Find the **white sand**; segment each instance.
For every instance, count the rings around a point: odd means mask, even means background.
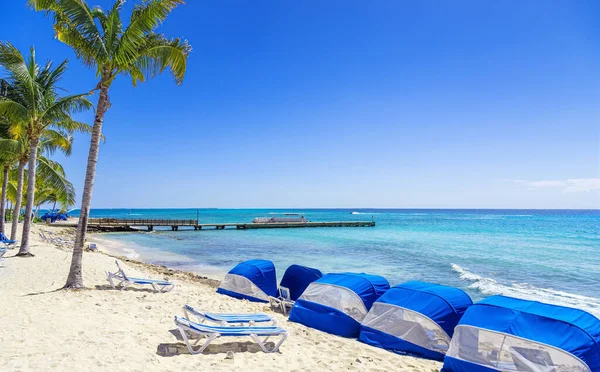
[[[38,231],[54,232],[52,236],[72,234],[72,229],[34,226],[31,250],[35,257],[31,258],[12,257],[18,250],[9,251],[0,265],[0,371],[193,371],[204,370],[215,371],[246,370],[264,371],[351,370],[378,371],[439,371],[440,363],[399,355],[366,345],[354,340],[334,336],[287,321],[283,315],[269,310],[268,306],[235,299],[215,293],[215,281],[194,278],[191,274],[178,273],[134,262],[124,263],[127,270],[142,277],[161,278],[166,277],[177,282],[177,287],[170,293],[154,293],[141,287],[132,288],[122,291],[110,289],[104,270],[115,271],[114,258],[101,253],[84,253],[84,281],[89,290],[77,291],[57,291],[65,282],[71,259],[70,248],[59,248],[41,239]],[[289,336],[278,353],[265,354],[247,338],[217,338],[203,355],[190,355],[182,342],[174,334],[173,315],[182,315],[181,306],[187,303],[210,312],[267,312],[276,317],[282,327],[289,331]],[[234,350],[234,360],[224,359],[228,350]]]

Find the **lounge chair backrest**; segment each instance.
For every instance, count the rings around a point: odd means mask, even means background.
[[[281,298],[285,300],[291,301],[291,296],[289,288],[281,286],[279,288]]]
[[[121,275],[122,275],[124,279],[129,280],[128,276],[126,274],[120,265],[118,261],[119,260],[115,260],[117,266],[119,270],[118,270]]]

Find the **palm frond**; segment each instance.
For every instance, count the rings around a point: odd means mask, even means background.
[[[83,94],[73,95],[60,98],[54,102],[41,113],[38,120],[47,121],[51,123],[57,120],[64,120],[68,118],[71,113],[79,113],[87,110],[93,108],[93,104],[86,98],[90,93],[85,93]]]
[[[23,145],[20,141],[12,139],[4,138],[0,138],[0,158],[6,161],[8,159],[13,159],[13,162],[18,156],[18,155],[22,153],[23,149]]]
[[[138,52],[140,48],[145,42],[145,36],[150,33],[163,22],[172,11],[180,4],[184,4],[184,0],[149,0],[135,7],[131,16],[130,21],[122,36],[116,53],[114,57],[118,65],[123,66],[130,65],[139,57]]]
[[[27,121],[29,116],[29,111],[27,107],[23,106],[23,104],[4,97],[0,97],[0,116],[5,117],[7,121],[14,122],[20,122]]]
[[[29,70],[28,64],[20,51],[9,42],[0,42],[0,64],[10,75],[9,79],[24,83],[27,88],[31,89],[34,82]]]
[[[120,11],[126,0],[116,0],[112,8],[108,14],[106,24],[104,31],[105,44],[109,50],[111,55],[114,55],[117,49],[119,40],[120,40],[123,32],[123,27],[120,15]]]
[[[55,35],[58,40],[72,47],[78,59],[80,59],[84,65],[91,67],[97,64],[98,57],[98,53],[94,45],[87,40],[76,28],[69,26],[65,23],[56,22],[54,26]]]
[[[59,149],[65,156],[70,156],[74,139],[72,133],[74,132],[70,132],[63,130],[46,129],[43,134],[43,136],[40,140],[40,145],[41,153],[46,155],[50,155],[54,154]]]
[[[135,67],[144,74],[145,79],[139,81],[143,81],[148,78],[152,78],[161,73],[167,68],[170,68],[172,74],[177,84],[181,84],[185,75],[187,66],[187,57],[191,51],[191,47],[187,41],[178,38],[170,40],[161,35],[151,34],[146,37],[145,43],[140,49],[138,58],[135,62]],[[130,73],[133,80],[136,76]]]
[[[108,53],[104,47],[102,38],[94,19],[92,12],[85,0],[57,0],[58,9],[52,9],[59,14],[59,18],[68,25],[77,29],[82,36],[92,45],[94,45],[95,49],[106,56]]]
[[[75,204],[75,189],[71,182],[68,181],[63,167],[57,162],[49,159],[41,155],[38,159],[37,171],[39,179],[41,180],[55,190],[59,200],[63,200],[65,205],[67,206]]]

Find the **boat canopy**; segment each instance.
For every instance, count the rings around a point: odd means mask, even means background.
[[[464,315],[455,330],[450,347],[444,360],[443,372],[477,372],[500,371],[554,372],[574,371],[589,372],[600,371],[600,320],[592,315],[582,310],[502,296],[493,296],[471,306]]]
[[[326,275],[311,283],[295,303],[290,314],[289,320],[330,333],[346,337],[358,337],[360,330],[360,322],[365,318],[373,303],[390,288],[388,281],[384,277],[360,273],[336,273]]]
[[[320,270],[304,266],[293,264],[287,268],[280,283],[280,286],[289,289],[291,301],[296,301],[311,283],[317,280],[323,276]]]
[[[450,343],[456,325],[466,310],[472,303],[470,297],[463,291],[456,288],[435,284],[417,281],[412,281],[395,286],[389,290],[374,303],[367,316],[362,322],[359,340],[368,344],[403,354],[409,354],[442,361]]]
[[[259,259],[242,262],[229,271],[221,283],[217,291],[219,293],[228,295],[236,298],[245,299],[256,302],[268,302],[268,296],[277,296],[277,284],[275,267],[271,261],[267,260],[257,260]]]

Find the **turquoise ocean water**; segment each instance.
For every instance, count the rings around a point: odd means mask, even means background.
[[[127,249],[130,254],[143,261],[219,277],[240,261],[256,258],[268,259],[274,261],[280,278],[288,265],[295,263],[315,267],[325,272],[357,271],[383,275],[393,284],[409,280],[424,280],[463,288],[476,300],[492,294],[502,294],[578,307],[600,316],[600,211],[506,210],[438,210],[318,209],[287,210],[155,209],[96,209],[91,212],[92,217],[141,218],[199,218],[201,223],[226,222],[251,222],[253,218],[275,216],[281,213],[301,213],[310,221],[376,220],[376,227],[362,228],[318,228],[239,230],[165,231],[108,234],[101,236]]]

